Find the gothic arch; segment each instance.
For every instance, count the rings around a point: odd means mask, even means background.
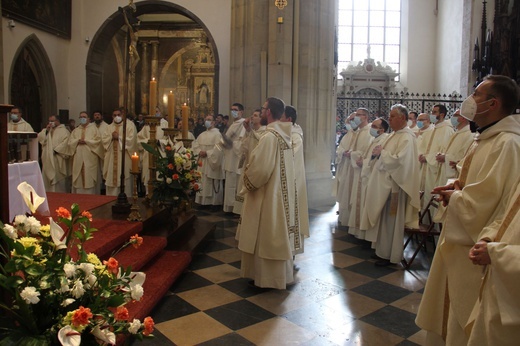
[[[87,56],[86,69],[86,93],[87,107],[89,114],[95,109],[111,110],[107,106],[102,104],[101,99],[103,92],[103,65],[104,55],[107,50],[111,49],[112,42],[112,38],[119,33],[121,28],[125,25],[124,18],[120,11],[116,11],[110,16],[106,20],[100,27],[92,39]],[[160,0],[150,0],[145,2],[135,2],[136,10],[134,14],[135,17],[145,14],[162,13],[176,13],[181,14],[189,18],[199,25],[203,30],[211,46],[215,64],[215,85],[218,85],[219,77],[219,58],[218,49],[211,33],[203,21],[190,11],[183,7],[177,4]],[[215,89],[215,109],[218,109],[218,86]]]
[[[31,34],[21,43],[15,54],[11,68],[9,78],[9,94],[10,102],[18,105],[24,107],[24,117],[33,127],[36,132],[44,125],[51,114],[57,114],[57,97],[56,84],[53,69],[49,58],[41,42],[35,34]]]

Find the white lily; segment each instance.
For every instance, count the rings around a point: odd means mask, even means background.
[[[81,343],[81,333],[78,332],[71,327],[69,326],[64,326],[66,327],[61,328],[58,333],[58,338],[62,346],[79,346]]]
[[[45,198],[38,195],[32,186],[26,182],[23,182],[18,185],[17,189],[21,194],[23,199],[30,210],[33,215],[38,208],[45,200]]]
[[[91,333],[98,339],[105,343],[113,345],[115,345],[116,341],[116,335],[112,332],[111,332],[109,328],[102,328],[98,325],[96,325],[92,331]]]
[[[64,230],[56,223],[54,222],[52,218],[49,218],[50,226],[51,238],[52,236],[53,241],[57,247],[57,249],[64,249],[67,247],[66,244],[66,239]]]

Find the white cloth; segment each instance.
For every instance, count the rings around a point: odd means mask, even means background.
[[[199,155],[200,151],[206,151],[206,157],[199,157],[202,164],[199,170],[201,173],[201,190],[196,193],[195,202],[202,205],[221,205],[223,202],[224,189],[223,191],[223,173],[221,165],[221,160],[217,159],[215,161],[215,145],[221,141],[222,137],[220,132],[216,127],[201,133],[193,143],[192,147],[195,154]]]
[[[481,133],[475,136],[476,147],[470,164],[464,165],[470,153],[458,164],[458,170],[467,170],[466,183],[462,190],[454,191],[450,198],[443,229],[431,268],[416,320],[417,325],[429,332],[442,336],[443,326],[447,314],[444,301],[449,297],[449,308],[452,313],[449,318],[453,322],[448,325],[446,344],[450,344],[454,340],[459,340],[465,337],[464,327],[467,323],[478,296],[481,279],[482,269],[468,261],[468,254],[471,247],[480,239],[479,235],[483,228],[491,224],[494,220],[501,219],[505,211],[507,203],[516,186],[520,169],[520,115],[509,115]]]
[[[339,204],[339,216],[338,218],[341,224],[347,225],[348,223],[350,212],[350,202],[351,190],[353,183],[353,171],[350,158],[344,154],[351,152],[356,145],[360,130],[349,131],[342,140],[336,152],[338,163],[338,169],[336,173],[337,185],[337,193],[336,197]]]
[[[365,215],[367,228],[366,239],[376,239],[376,253],[380,258],[388,259],[393,263],[398,263],[402,260],[404,230],[405,226],[418,228],[419,190],[419,166],[415,134],[407,127],[406,127],[391,134],[385,142],[379,158],[374,164],[373,170],[369,178],[365,201],[366,211]]]
[[[446,184],[448,179],[457,178],[458,176],[458,171],[450,166],[450,161],[457,162],[462,159],[473,141],[474,135],[470,130],[469,124],[453,134],[447,145],[442,151],[445,156],[445,162],[441,164],[435,186],[442,186]]]
[[[303,131],[300,125],[294,124],[292,128],[292,143],[294,155],[294,162],[296,182],[296,187],[298,199],[299,222],[300,222],[299,228],[300,232],[304,237],[310,237],[309,215],[307,193],[307,189],[304,158]],[[303,249],[303,242],[304,238],[302,238],[302,251]]]
[[[9,188],[9,221],[12,221],[16,215],[24,215],[31,212],[30,211],[17,188],[19,184],[25,181],[32,186],[38,195],[45,198],[45,201],[38,207],[37,212],[45,216],[50,215],[48,203],[44,184],[38,161],[30,161],[28,162],[8,164]]]
[[[8,123],[8,131],[28,132],[35,132],[30,124],[27,122],[22,118],[17,122],[13,122],[11,119]]]
[[[250,163],[246,166],[243,176],[244,182],[244,205],[243,214],[248,216],[241,218],[237,231],[238,247],[244,254],[242,260],[242,276],[253,278],[257,286],[285,289],[287,284],[294,280],[292,270],[287,270],[288,266],[292,268],[292,259],[294,252],[299,249],[301,236],[298,227],[299,223],[296,202],[296,188],[294,170],[294,163],[291,142],[291,123],[276,121],[269,124],[265,133],[251,155]]]

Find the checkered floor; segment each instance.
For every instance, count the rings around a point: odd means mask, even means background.
[[[345,228],[337,226],[335,207],[322,210],[310,210],[311,237],[305,240],[305,254],[297,255],[295,263],[299,268],[296,275],[296,284],[285,290],[261,289],[249,286],[246,279],[240,278],[240,252],[236,247],[234,236],[238,219],[220,212],[198,211],[199,217],[217,224],[216,232],[205,242],[201,253],[195,256],[188,270],[173,286],[151,314],[156,324],[155,339],[133,345],[377,345],[421,345],[425,334],[413,323],[429,268],[431,255],[420,254],[409,271],[400,266],[376,267],[371,256],[373,252],[369,245],[356,239],[348,234]]]

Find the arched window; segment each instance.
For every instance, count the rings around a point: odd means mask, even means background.
[[[397,72],[400,72],[400,42],[401,20],[401,0],[339,0],[338,25],[338,74],[352,62],[363,61],[368,55],[376,61],[384,62]]]

